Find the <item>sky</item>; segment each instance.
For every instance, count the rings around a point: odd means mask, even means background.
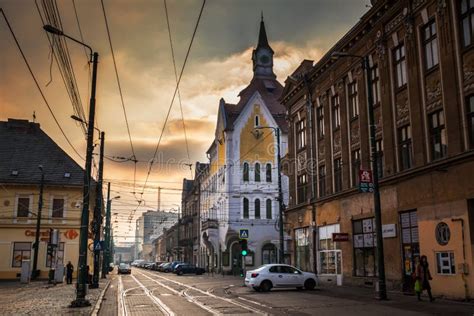
[[[145,188],[144,184],[176,85],[163,0],[103,0],[106,13],[134,149],[138,160],[136,173],[133,162],[116,162],[105,160],[104,179],[111,183],[112,197],[120,195],[120,199],[113,201],[114,235],[119,242],[133,242],[135,220],[130,224],[128,219],[133,209],[135,219],[144,211],[158,208],[158,187],[162,187],[160,209],[174,211],[180,207],[182,178],[191,178],[193,173],[187,165],[207,161],[205,152],[213,140],[219,101],[222,97],[229,103],[238,103],[238,94],[252,79],[251,52],[256,45],[262,11],[270,44],[275,52],[274,71],[281,84],[304,59],[317,60],[360,19],[368,9],[369,0],[207,0],[179,87],[183,117],[188,137],[189,159],[187,153],[179,100],[175,99]],[[46,98],[65,133],[79,153],[85,157],[86,143],[81,125],[70,118],[74,111],[56,63],[51,57],[51,49],[37,7],[43,15],[43,4],[56,2],[64,33],[81,40],[80,27],[84,42],[99,54],[96,105],[96,126],[105,133],[105,155],[109,157],[128,157],[132,155],[101,4],[101,0],[0,0],[0,6],[4,11]],[[51,116],[18,50],[4,19],[0,15],[0,121],[11,118],[32,120],[35,112],[36,121],[52,139],[83,167],[84,162],[69,145]],[[177,71],[180,72],[202,4],[201,0],[166,0]],[[70,41],[67,43],[84,111],[88,111],[90,84],[87,54],[82,46]],[[138,208],[138,199],[143,201]]]

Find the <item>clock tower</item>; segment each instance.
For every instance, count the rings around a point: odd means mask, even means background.
[[[275,79],[276,77],[273,71],[273,58],[274,52],[270,46],[269,46],[264,23],[263,18],[263,12],[262,14],[258,42],[257,47],[253,51],[252,57],[253,65],[254,77],[261,78]]]

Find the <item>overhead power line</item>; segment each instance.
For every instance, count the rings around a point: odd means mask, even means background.
[[[67,142],[73,150],[77,155],[77,156],[83,160],[85,160],[79,153],[73,145],[65,133],[63,129],[59,123],[54,113],[51,108],[51,107],[44,94],[36,78],[22,49],[12,28],[3,9],[1,7],[0,10],[6,22],[12,36],[15,42],[30,73],[43,99],[46,105],[56,124],[60,130]]]

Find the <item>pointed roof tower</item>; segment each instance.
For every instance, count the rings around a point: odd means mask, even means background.
[[[261,48],[265,48],[269,49],[272,53],[274,53],[268,42],[268,40],[265,27],[263,15],[263,11],[262,10],[261,17],[260,27],[259,34],[258,43],[256,49],[257,50]]]
[[[273,72],[273,58],[274,52],[270,46],[268,42],[263,16],[263,12],[262,11],[260,26],[258,41],[257,46],[253,51],[252,57],[253,65],[254,77],[272,79],[277,78]]]

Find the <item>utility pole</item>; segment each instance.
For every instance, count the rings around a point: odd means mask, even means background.
[[[38,168],[39,168],[41,172],[40,189],[38,205],[37,220],[36,227],[35,242],[34,246],[35,250],[33,260],[32,275],[32,279],[36,279],[38,277],[39,273],[37,269],[38,256],[40,239],[40,231],[42,211],[43,201],[44,176],[43,166],[39,164]]]
[[[277,153],[278,175],[278,190],[279,212],[279,217],[280,251],[280,258],[279,263],[284,263],[284,240],[283,221],[284,205],[282,189],[281,168],[281,160],[280,137],[280,128],[276,128],[275,130],[277,138]]]
[[[157,210],[160,211],[161,207],[161,187],[158,187],[157,206]]]
[[[100,257],[100,251],[101,253],[100,244],[102,217],[103,203],[102,192],[103,170],[104,142],[105,140],[105,133],[101,131],[100,138],[101,142],[100,143],[99,166],[98,173],[98,180],[96,186],[96,200],[94,210],[93,228],[94,234],[94,265],[93,280],[90,288],[98,288],[99,286]]]
[[[110,188],[110,182],[108,183],[107,194],[106,215],[105,236],[105,248],[103,251],[102,277],[102,278],[106,278],[107,273],[108,275],[108,270],[110,262],[110,232],[111,210]]]

